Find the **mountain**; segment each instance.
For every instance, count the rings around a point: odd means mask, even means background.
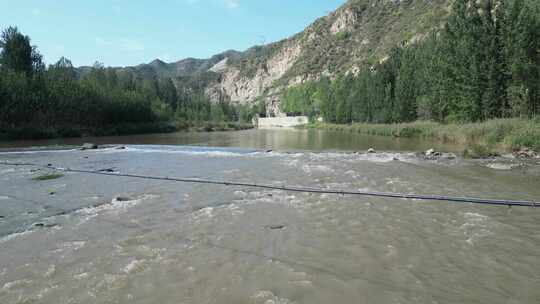
[[[188,58],[174,63],[166,63],[160,60],[155,60],[148,64],[125,68],[140,74],[152,73],[157,76],[173,78],[178,86],[186,82],[202,84],[205,94],[213,100],[227,100],[239,104],[253,103],[261,99],[265,100],[269,112],[279,112],[279,94],[283,89],[306,81],[319,79],[322,75],[332,77],[341,73],[354,73],[362,66],[371,65],[384,59],[391,48],[398,45],[413,43],[421,39],[430,31],[442,26],[449,13],[452,0],[350,0],[335,11],[317,20],[301,32],[287,39],[266,45],[253,47],[243,52],[227,51],[207,59]]]

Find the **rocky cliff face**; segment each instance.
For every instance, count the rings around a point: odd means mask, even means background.
[[[264,47],[274,50],[259,56],[260,60],[246,61],[241,64],[230,63],[220,70],[222,80],[208,87],[207,92],[210,96],[216,96],[215,92],[221,92],[237,103],[251,103],[260,98],[266,99],[269,114],[279,114],[279,92],[284,88],[310,80],[318,79],[323,75],[332,77],[340,73],[356,72],[361,66],[370,65],[382,59],[391,48],[401,43],[414,43],[429,31],[442,25],[449,11],[451,0],[351,0],[334,12],[316,21],[304,31],[286,40]],[[246,70],[255,70],[250,74],[242,73]]]
[[[188,59],[174,63],[168,68],[164,68],[160,62],[155,62],[150,65],[163,72],[157,74],[172,77],[197,77],[208,72],[214,77],[204,77],[212,80],[205,83],[205,93],[213,100],[228,100],[234,103],[247,104],[256,102],[261,99],[266,101],[269,114],[279,114],[279,93],[285,88],[310,80],[318,79],[323,75],[332,77],[340,73],[353,73],[363,66],[368,66],[383,59],[391,48],[402,43],[413,43],[435,28],[440,27],[448,14],[452,0],[350,0],[334,12],[317,20],[302,32],[282,41],[263,46],[255,47],[244,52],[228,51],[206,60]]]
[[[219,96],[226,95],[231,102],[243,104],[249,103],[254,101],[266,94],[272,93],[271,89],[275,81],[279,80],[293,65],[299,56],[302,50],[301,45],[297,44],[292,41],[287,41],[280,47],[278,51],[262,63],[256,66],[253,75],[245,75],[241,67],[221,62],[210,69],[221,74],[220,80],[209,85],[206,90],[206,94],[216,101]]]

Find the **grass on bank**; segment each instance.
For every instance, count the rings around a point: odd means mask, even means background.
[[[97,136],[114,136],[144,134],[159,133],[170,133],[180,131],[198,131],[203,132],[243,130],[253,128],[252,124],[233,122],[152,122],[135,124],[130,123],[102,126],[94,128],[67,127],[57,128],[43,128],[31,126],[27,127],[6,128],[0,129],[0,140],[31,140],[74,137]]]
[[[390,124],[374,124],[358,123],[347,125],[320,123],[314,123],[307,126],[309,128],[354,132],[355,133],[403,138],[419,138],[447,143],[451,143],[463,145],[469,147],[473,150],[487,154],[496,149],[515,150],[523,148],[530,148],[536,151],[540,151],[540,117],[533,119],[496,119],[478,123],[456,124],[443,124],[426,121],[421,121],[408,123]]]

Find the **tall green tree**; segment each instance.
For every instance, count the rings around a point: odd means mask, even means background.
[[[174,109],[176,109],[178,102],[178,97],[177,90],[173,82],[170,78],[164,78],[166,79],[161,79],[159,82],[159,90],[160,98],[167,104]]]
[[[36,71],[42,71],[44,68],[42,57],[37,50],[37,48],[31,45],[30,38],[20,33],[16,27],[9,27],[3,31],[0,36],[0,64],[2,69],[10,69],[19,72],[23,72],[29,75]]]

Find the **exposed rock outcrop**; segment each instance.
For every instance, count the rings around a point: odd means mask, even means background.
[[[330,31],[332,34],[336,34],[340,32],[346,32],[354,30],[354,27],[357,22],[359,17],[357,12],[349,7],[345,9],[341,12],[335,12],[335,19],[330,27]]]
[[[222,76],[220,81],[206,89],[207,94],[215,100],[220,94],[224,94],[229,98],[231,102],[243,104],[252,102],[265,93],[271,87],[274,82],[282,77],[291,67],[301,52],[301,46],[293,43],[290,43],[282,48],[274,55],[268,59],[266,63],[261,64],[257,69],[253,77],[244,75],[241,69],[235,66],[228,65],[225,67],[221,66],[220,69]]]

